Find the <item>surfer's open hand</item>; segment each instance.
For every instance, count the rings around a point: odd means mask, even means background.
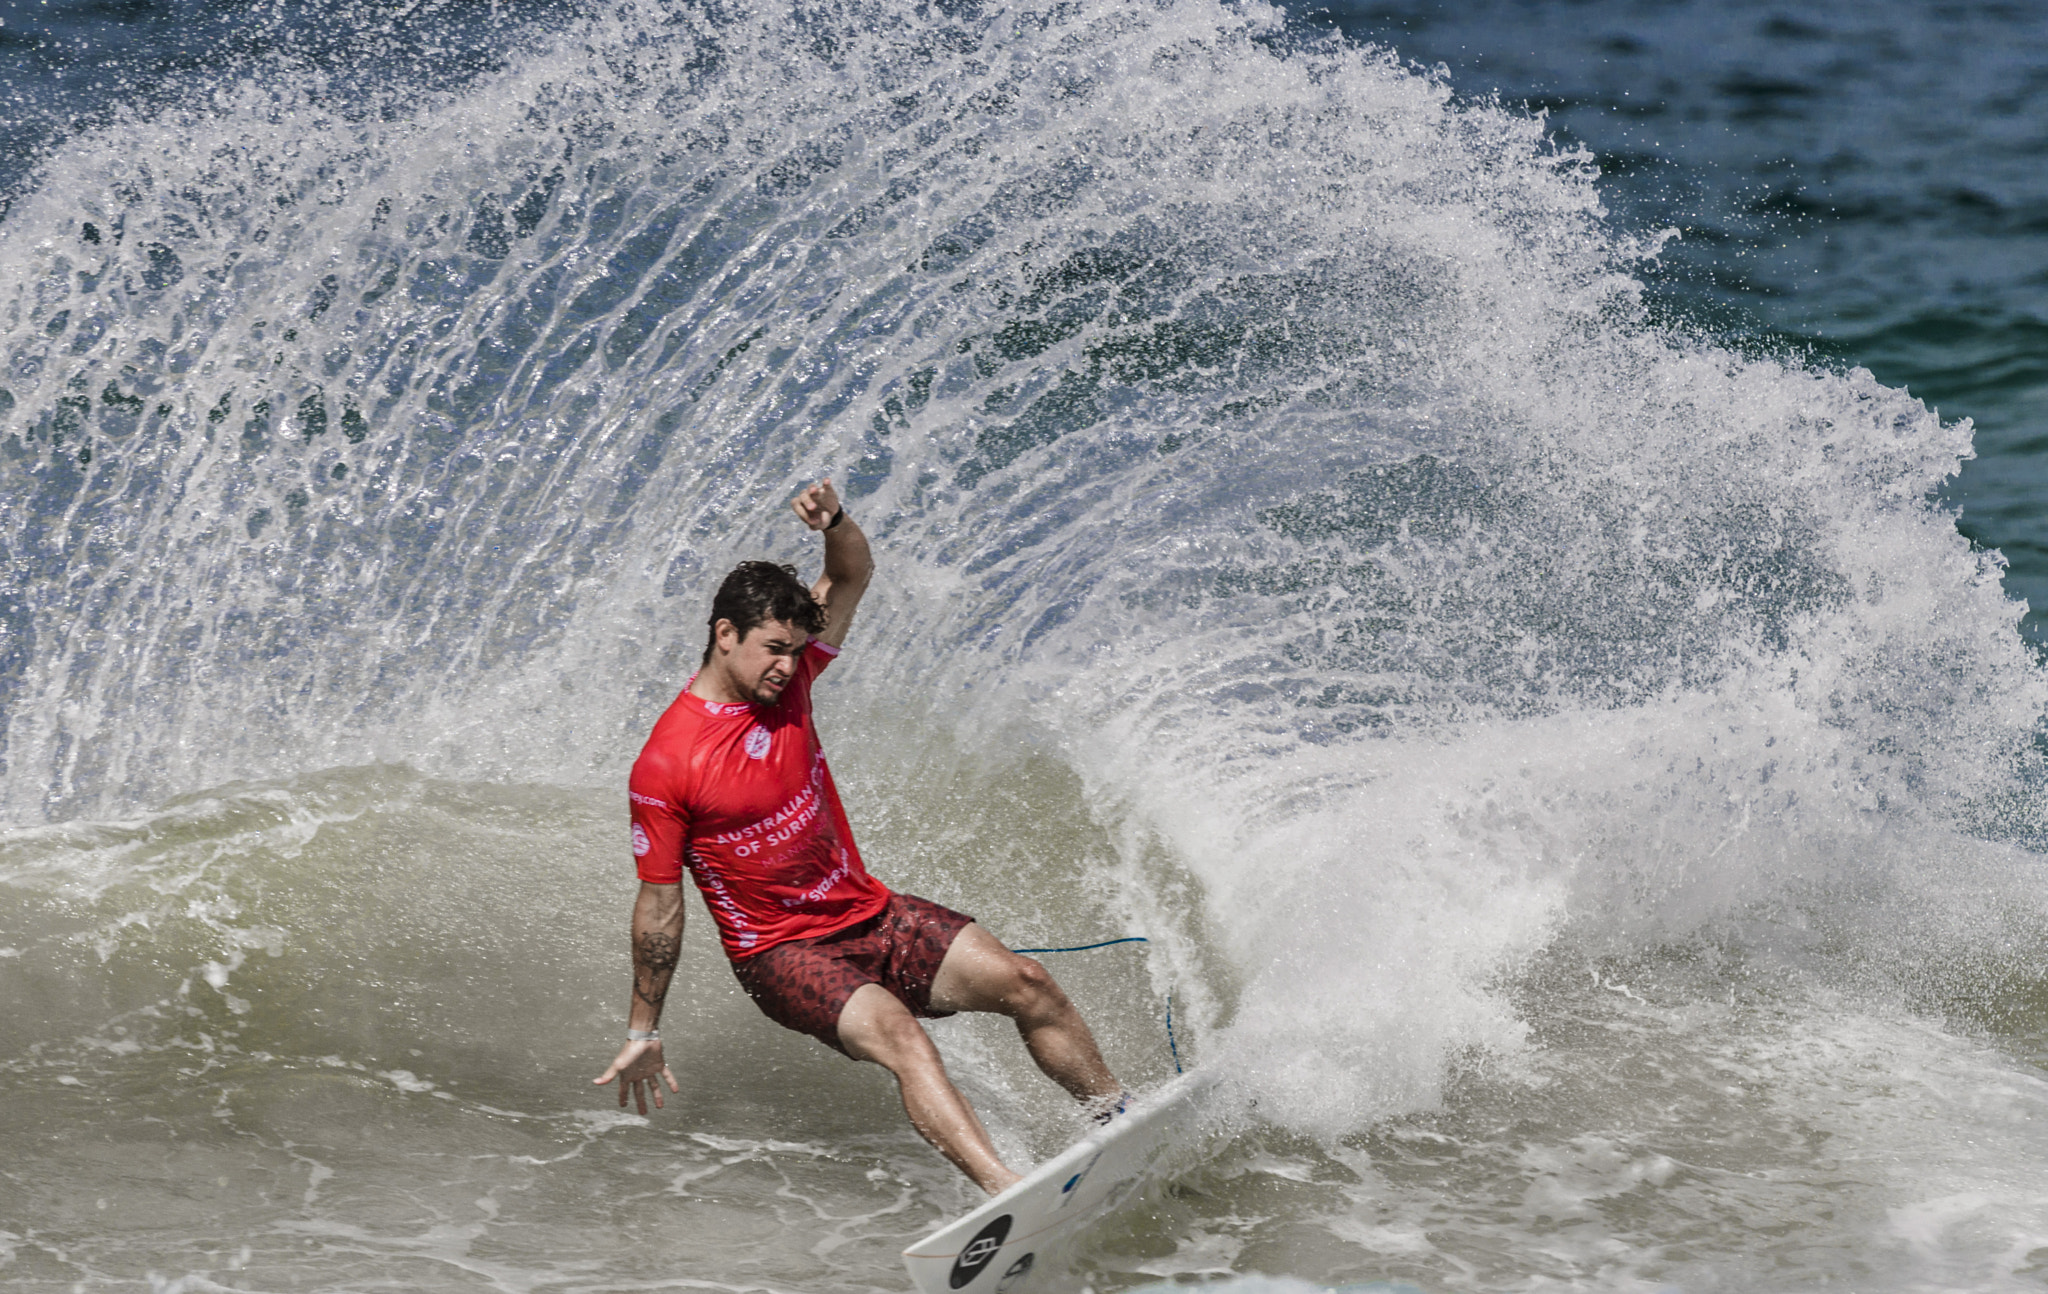
[[[836,490],[828,477],[800,492],[791,502],[792,508],[807,527],[813,530],[822,531],[831,525],[841,506]]]
[[[661,1083],[666,1082],[671,1092],[680,1092],[677,1083],[664,1061],[661,1040],[628,1041],[605,1072],[593,1081],[594,1085],[604,1085],[616,1078],[620,1079],[619,1106],[624,1107],[631,1092],[641,1116],[648,1114],[647,1094],[651,1092],[657,1110],[664,1105]]]

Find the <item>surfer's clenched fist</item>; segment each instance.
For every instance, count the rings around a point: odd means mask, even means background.
[[[791,507],[808,528],[815,531],[831,529],[837,520],[843,519],[843,509],[829,476],[800,492],[791,502]]]
[[[874,568],[866,537],[827,478],[799,491],[790,503],[797,517],[823,540],[823,573],[807,588],[792,566],[749,560],[728,573],[711,600],[702,664],[655,726],[629,778],[630,835],[642,889],[633,914],[634,990],[626,1044],[598,1084],[621,1079],[620,1102],[650,1090],[659,1109],[664,1081],[675,1091],[654,1032],[676,963],[683,928],[682,877],[687,870],[704,898],[735,976],[765,1015],[852,1057],[877,1062],[894,1073],[913,1126],[991,1194],[1018,1179],[1000,1160],[972,1108],[954,1086],[918,1020],[968,1010],[1010,1016],[1039,1067],[1081,1102],[1114,1102],[1121,1092],[1079,1014],[1042,965],[1013,953],[962,913],[888,888],[865,869],[811,719],[811,685],[839,653]]]

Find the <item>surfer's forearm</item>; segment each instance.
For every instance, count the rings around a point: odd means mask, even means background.
[[[684,907],[680,884],[656,885],[642,882],[631,919],[634,975],[634,990],[627,1023],[630,1030],[651,1031],[657,1027],[661,1010],[677,963],[684,920]],[[629,1038],[605,1072],[592,1081],[600,1086],[619,1079],[619,1105],[624,1110],[630,1093],[641,1117],[647,1115],[647,1097],[651,1094],[657,1109],[663,1105],[663,1083],[673,1092],[680,1089],[664,1061],[661,1041],[656,1038]]]
[[[842,515],[838,524],[822,531],[825,545],[823,573],[812,589],[813,596],[826,611],[826,627],[817,637],[834,647],[843,646],[856,607],[863,595],[873,573],[873,561],[867,538],[850,515]]]
[[[813,593],[827,609],[829,617],[835,610],[850,619],[853,606],[861,597],[873,574],[873,559],[867,537],[850,515],[844,515],[839,524],[823,531],[824,555],[822,575]]]
[[[685,915],[681,885],[656,885],[643,882],[633,910],[631,929],[634,985],[628,1027],[639,1031],[656,1029],[678,960]]]
[[[843,514],[839,523],[823,531],[824,543],[823,577],[835,585],[857,593],[865,587],[873,572],[872,552],[864,532],[850,514]]]

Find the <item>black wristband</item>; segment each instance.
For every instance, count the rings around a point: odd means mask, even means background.
[[[828,531],[834,528],[845,519],[845,510],[842,504],[836,511],[831,521],[823,529]]]

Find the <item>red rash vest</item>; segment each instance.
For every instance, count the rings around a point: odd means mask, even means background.
[[[874,915],[884,907],[891,892],[864,869],[812,723],[810,685],[839,651],[814,638],[799,656],[795,673],[774,705],[711,702],[684,690],[659,719],[632,770],[629,786],[633,849],[642,881],[676,885],[687,866],[713,915],[726,955],[737,962],[784,941],[828,935]]]

